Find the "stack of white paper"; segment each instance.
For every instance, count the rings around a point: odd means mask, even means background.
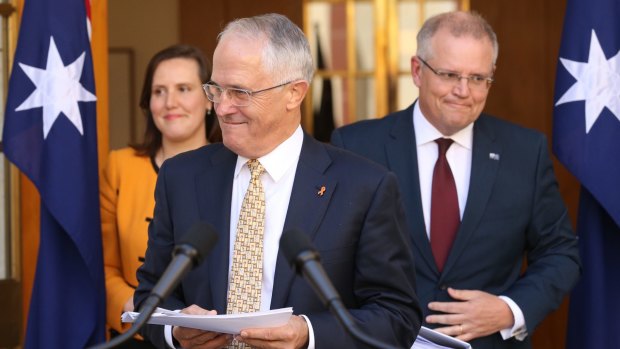
[[[468,343],[452,337],[446,335],[438,332],[426,327],[422,326],[418,335],[411,349],[472,349],[471,345]]]
[[[259,312],[235,314],[213,315],[195,315],[183,314],[178,311],[172,311],[161,308],[157,308],[149,320],[148,324],[180,326],[189,328],[193,328],[222,333],[237,334],[243,329],[248,328],[258,328],[277,327],[285,325],[289,320],[293,310],[291,307]],[[411,349],[473,349],[468,343],[440,333],[426,327],[422,326],[414,344]],[[122,322],[133,323],[141,313],[133,312],[125,312],[122,316]]]
[[[234,334],[238,334],[242,329],[251,328],[258,328],[277,327],[285,325],[289,320],[293,310],[291,307],[260,312],[236,314],[212,315],[195,315],[183,314],[177,311],[172,311],[160,308],[157,308],[147,323],[151,324],[179,326],[223,333]],[[126,322],[133,323],[138,317],[140,313],[134,312],[125,312],[122,316],[122,322]]]

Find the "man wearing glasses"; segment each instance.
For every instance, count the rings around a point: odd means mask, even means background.
[[[393,348],[406,348],[413,342],[421,324],[421,311],[415,293],[414,262],[396,177],[384,168],[366,159],[315,140],[301,130],[301,106],[314,71],[308,43],[301,30],[282,15],[270,14],[232,21],[219,36],[214,55],[211,81],[203,86],[207,96],[214,104],[223,136],[223,144],[214,144],[168,159],[160,169],[156,191],[156,209],[150,228],[145,264],[138,270],[139,285],[134,296],[137,307],[146,298],[170,261],[175,242],[195,221],[206,220],[216,227],[220,239],[205,261],[187,276],[161,307],[193,314],[240,313],[292,307],[294,314],[283,327],[245,329],[235,336],[180,327],[147,326],[143,333],[159,347],[206,348],[234,347],[281,348],[361,348],[365,346],[350,337],[313,292],[307,281],[296,275],[279,250],[279,241],[283,231],[295,228],[304,232],[320,254],[323,265],[346,306],[363,332]]]
[[[452,12],[438,15],[426,21],[417,36],[417,54],[411,60],[412,79],[419,90],[419,99],[410,107],[377,120],[364,121],[338,129],[332,134],[332,143],[358,153],[386,166],[397,175],[402,192],[416,260],[417,291],[425,316],[423,324],[451,336],[470,342],[475,349],[508,348],[530,348],[530,334],[545,316],[558,307],[581,273],[576,239],[558,189],[544,135],[482,113],[492,82],[498,51],[497,38],[489,24],[476,13]]]

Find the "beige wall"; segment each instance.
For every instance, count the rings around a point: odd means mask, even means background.
[[[131,139],[137,140],[141,139],[144,128],[144,120],[138,105],[140,92],[144,77],[144,72],[150,58],[158,51],[165,47],[179,42],[179,0],[108,0],[109,12],[110,81],[110,150],[125,146]],[[135,129],[131,132],[131,122],[132,112],[136,122]]]

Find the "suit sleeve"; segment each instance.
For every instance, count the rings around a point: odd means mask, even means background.
[[[166,163],[160,168],[155,191],[155,203],[154,217],[149,225],[148,232],[148,241],[147,250],[145,256],[145,263],[137,270],[137,277],[139,284],[134,294],[134,301],[136,309],[139,309],[142,303],[149,295],[152,290],[172,259],[172,253],[175,243],[170,216],[166,180],[167,176]],[[164,336],[164,326],[154,325],[145,325],[141,330],[141,334],[148,339],[159,348],[167,348]],[[173,310],[185,308],[182,298],[180,287],[179,287],[159,306]]]
[[[117,226],[117,210],[119,183],[119,166],[117,154],[111,151],[106,167],[104,169],[100,182],[100,197],[104,261],[104,265],[106,289],[106,310],[107,324],[116,331],[123,332],[131,325],[121,323],[121,315],[123,311],[124,305],[133,295],[134,290],[123,278],[121,255],[119,243],[119,234]]]
[[[577,239],[572,229],[567,210],[561,197],[553,170],[551,159],[547,150],[547,145],[545,137],[540,137],[537,170],[535,176],[536,183],[530,223],[526,231],[527,243],[527,269],[525,273],[505,294],[516,302],[523,312],[527,329],[530,333],[549,313],[558,308],[564,296],[569,292],[579,279],[581,272],[581,268],[578,250]]]
[[[408,238],[404,214],[396,179],[393,174],[387,173],[377,187],[363,220],[355,261],[355,273],[353,289],[357,307],[349,307],[352,315],[363,332],[394,347],[409,348],[417,335],[421,324],[421,312],[415,292],[415,270],[410,240]],[[343,332],[341,327],[330,314],[320,314],[308,315],[313,325],[317,348],[335,347],[342,348],[360,348],[360,343],[353,342],[348,334]]]

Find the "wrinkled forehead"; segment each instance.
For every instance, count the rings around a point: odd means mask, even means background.
[[[457,36],[452,34],[447,30],[439,30],[433,37],[431,41],[431,58],[434,64],[444,64],[449,66],[445,68],[454,68],[457,66],[465,66],[477,71],[492,71],[494,67],[493,62],[493,44],[487,36],[477,37],[472,35],[462,34]]]
[[[267,74],[263,59],[264,42],[253,40],[247,36],[230,34],[221,37],[219,42],[214,52],[212,75],[211,80],[222,86],[239,87],[248,87],[250,83],[257,79],[265,79]]]

